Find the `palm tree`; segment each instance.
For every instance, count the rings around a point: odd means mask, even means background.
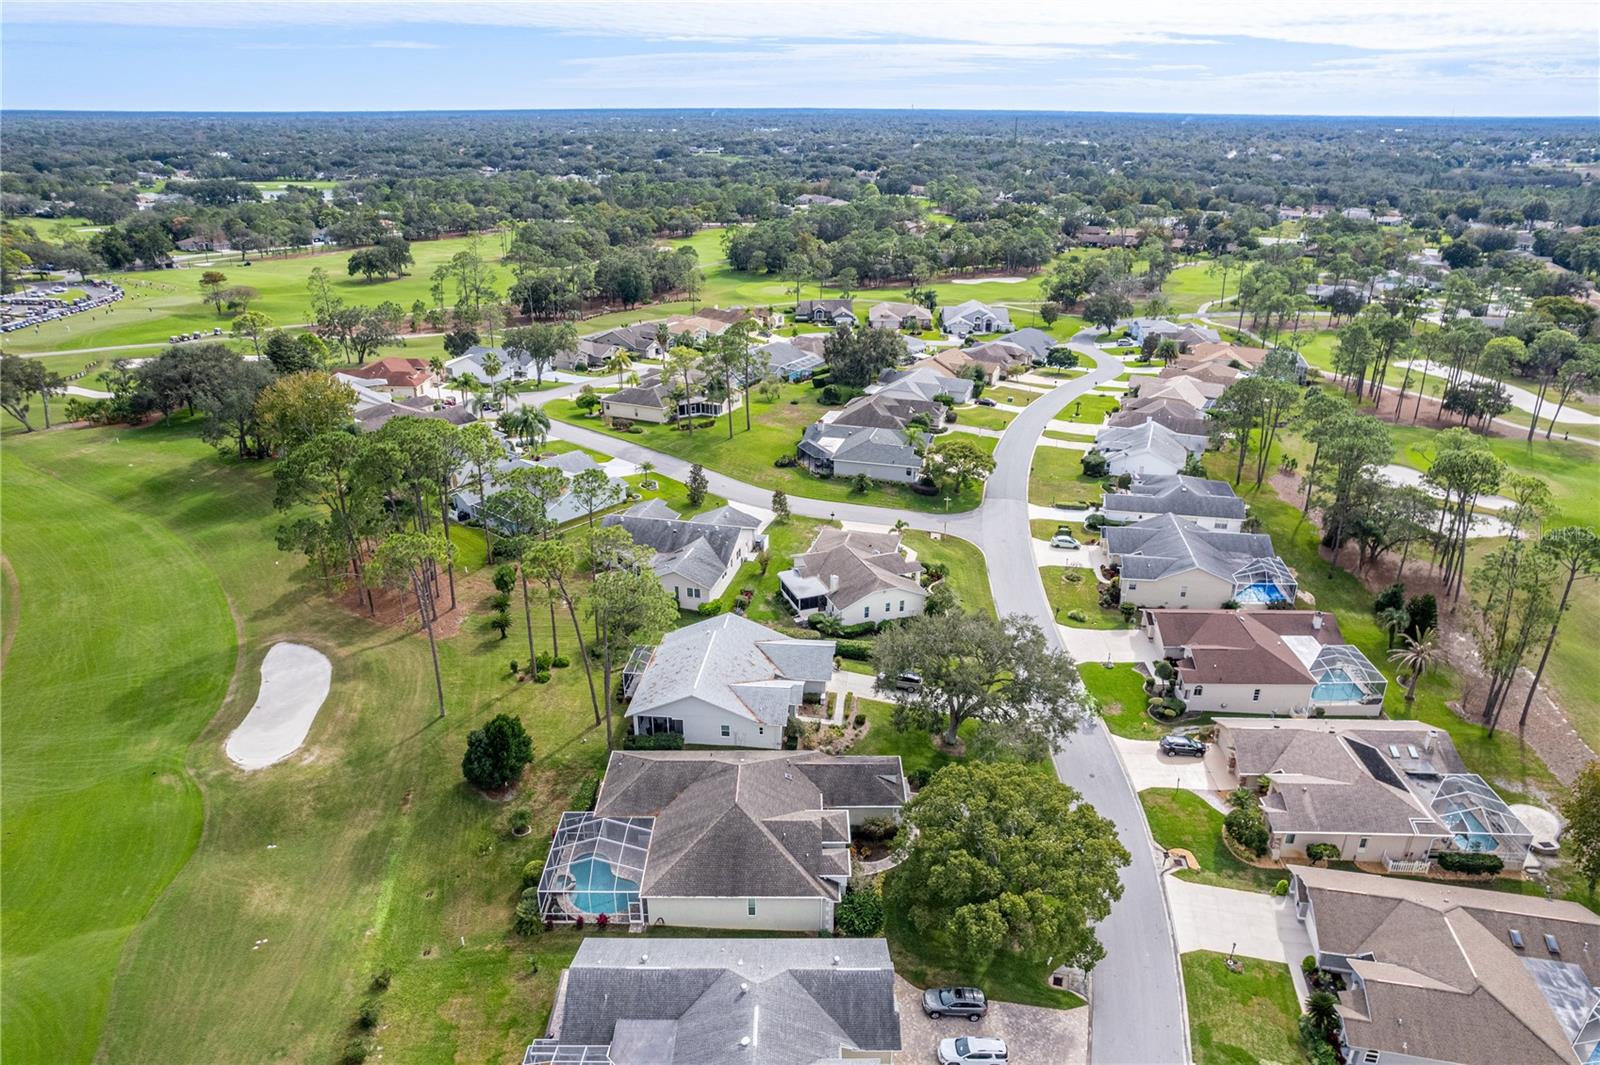
[[[528,435],[529,442],[536,452],[542,452],[543,447],[551,428],[551,422],[549,417],[542,407],[530,406],[523,409],[525,431]]]
[[[1315,991],[1307,998],[1306,1014],[1311,1020],[1314,1027],[1326,1037],[1331,1037],[1339,1028],[1338,999],[1334,994],[1326,991]]]
[[[503,412],[508,410],[510,402],[518,396],[518,389],[515,383],[509,379],[503,379],[492,386],[493,399],[500,405]]]
[[[1410,622],[1409,614],[1404,607],[1391,607],[1382,611],[1377,615],[1380,626],[1386,633],[1388,647],[1392,649],[1397,636],[1406,629]]]
[[[632,367],[633,362],[626,350],[618,349],[607,362],[607,371],[617,375],[619,387],[623,385],[623,376]]]
[[[455,379],[456,389],[462,401],[466,402],[468,394],[482,387],[475,375],[469,372],[461,374]]]
[[[647,460],[638,464],[638,468],[640,473],[647,481],[656,468],[653,462]]]
[[[1408,674],[1405,699],[1408,706],[1414,702],[1416,687],[1422,675],[1443,658],[1443,651],[1436,629],[1430,628],[1415,636],[1405,634],[1403,647],[1389,651],[1389,658]]]

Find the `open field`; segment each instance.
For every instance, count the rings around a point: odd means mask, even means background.
[[[1207,260],[1174,269],[1163,282],[1161,291],[1171,305],[1174,313],[1195,313],[1203,303],[1217,300],[1222,294],[1222,275],[1211,273],[1212,262]],[[1226,279],[1229,295],[1236,290],[1238,270],[1230,270]]]
[[[543,407],[551,417],[684,459],[748,482],[781,489],[795,496],[942,512],[946,509],[942,497],[921,495],[904,486],[875,482],[865,493],[856,493],[848,479],[815,477],[799,467],[776,468],[772,463],[781,456],[792,453],[806,427],[828,410],[816,400],[821,391],[801,384],[783,386],[776,400],[766,402],[752,393],[750,430],[746,432],[743,409],[734,411],[734,434],[730,440],[725,416],[708,428],[685,431],[669,425],[636,424],[642,433],[618,433],[606,427],[600,418],[586,415],[570,400],[552,400]],[[972,486],[950,502],[950,512],[973,509],[981,499],[981,486]],[[993,442],[964,434],[960,438],[992,451]]]
[[[506,660],[526,657],[526,644],[485,631],[481,612],[440,645],[450,717],[436,719],[426,641],[347,612],[308,589],[298,560],[274,549],[269,468],[222,461],[183,423],[137,431],[65,431],[11,440],[2,461],[8,558],[19,582],[17,632],[4,683],[38,695],[6,718],[7,823],[33,826],[7,844],[6,1057],[24,1061],[147,1060],[209,1062],[237,1057],[242,1046],[269,1060],[329,1060],[345,1042],[373,971],[390,968],[394,984],[383,997],[385,1054],[406,1061],[504,1060],[540,1029],[559,968],[578,942],[571,934],[519,941],[506,933],[519,873],[581,779],[597,770],[605,753],[578,669],[559,670],[550,685],[518,687],[507,675]],[[226,762],[221,742],[254,700],[258,665],[269,646],[285,638],[313,644],[334,662],[333,689],[300,756],[248,776]],[[520,713],[534,738],[536,761],[512,803],[489,804],[461,784],[459,765],[466,732],[500,709]],[[535,833],[517,841],[504,830],[511,808],[527,803],[534,811]],[[471,605],[487,597],[486,574],[457,571],[458,594]],[[67,542],[55,534],[67,519],[84,532]],[[550,626],[534,612],[536,640],[547,646]],[[75,706],[72,730],[49,707]],[[562,648],[572,647],[571,625],[561,621]]]
[[[1242,971],[1235,972],[1226,967],[1227,955],[1204,950],[1182,954],[1181,959],[1190,1023],[1191,1049],[1195,1065],[1255,1065],[1262,1062],[1290,1063],[1305,1060],[1298,1038],[1299,1003],[1289,969],[1280,963],[1248,958],[1238,959]]]

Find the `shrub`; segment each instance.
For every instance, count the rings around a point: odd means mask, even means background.
[[[1133,621],[1137,612],[1137,608],[1134,604],[1124,603],[1119,603],[1119,609],[1124,621],[1129,622]]]
[[[535,662],[536,671],[545,671],[549,669],[554,658],[550,652],[539,652],[536,657]]]
[[[498,592],[489,598],[488,602],[491,610],[503,612],[509,609],[511,601],[509,594],[502,592]]]
[[[1485,853],[1467,852],[1446,852],[1438,856],[1439,867],[1447,871],[1474,874],[1497,874],[1504,868],[1504,862],[1498,855]]]
[[[1185,701],[1175,696],[1169,696],[1163,701],[1166,706],[1181,715],[1187,709]]]
[[[1170,663],[1164,659],[1156,662],[1154,669],[1156,676],[1165,681],[1171,681],[1177,673]]]
[[[1316,959],[1314,955],[1307,955],[1302,959],[1301,966],[1302,972],[1305,976],[1309,977],[1318,967]]]
[[[486,790],[501,788],[515,780],[532,758],[532,743],[519,718],[502,713],[469,734],[462,769],[465,778],[476,787]]]
[[[516,832],[524,832],[531,827],[532,817],[529,809],[522,807],[513,811],[510,820],[511,829]]]
[[[872,644],[866,641],[852,640],[839,640],[836,644],[836,653],[842,658],[854,661],[869,662],[872,656]]]
[[[866,724],[866,714],[859,712],[857,712],[852,719],[855,726],[859,728]]]
[[[778,468],[790,468],[798,465],[798,458],[796,454],[792,452],[787,452],[775,459],[773,465]]]
[[[1274,887],[1273,894],[1278,897],[1282,897],[1287,895],[1289,890],[1289,881],[1286,879],[1280,879]]]
[[[522,870],[521,887],[525,889],[536,887],[542,875],[544,858],[534,858],[525,863]]]
[[[1373,602],[1372,610],[1374,614],[1379,614],[1386,610],[1403,608],[1405,604],[1405,589],[1403,584],[1395,583],[1386,587]]]
[[[513,926],[515,932],[520,935],[527,936],[535,934],[543,928],[543,920],[539,907],[537,886],[524,888],[515,908]]]
[[[1066,616],[1069,620],[1080,623],[1087,622],[1087,615],[1081,609],[1074,609],[1068,611]]]
[[[624,740],[624,748],[638,750],[682,750],[684,746],[684,739],[682,734],[670,733],[659,733],[647,735],[638,735],[629,733]]]
[[[570,660],[565,656],[561,655],[557,655],[552,658],[550,665],[556,669],[567,668],[570,664]]]
[[[511,660],[509,664],[509,669],[510,675],[515,676],[520,672],[518,660]]]
[[[926,786],[934,774],[934,770],[927,767],[918,767],[907,773],[907,779],[912,788],[918,790]]]
[[[369,1000],[360,1007],[357,1017],[357,1025],[363,1030],[369,1031],[377,1027],[380,1017],[380,1011],[379,1004],[374,1000]]]
[[[882,898],[876,888],[851,888],[835,909],[835,930],[841,935],[853,937],[868,937],[876,935],[883,925],[884,909]]]
[[[494,586],[498,592],[508,596],[506,600],[509,604],[509,593],[515,588],[517,580],[517,572],[514,566],[507,564],[502,564],[495,568],[492,579]]]
[[[572,809],[579,811],[589,811],[593,810],[597,797],[600,781],[599,775],[590,775],[574,794],[572,800]]]
[[[1339,848],[1335,845],[1328,843],[1313,843],[1306,847],[1306,856],[1313,865],[1319,862],[1327,863],[1337,859],[1340,853]]]
[[[701,603],[697,608],[697,613],[703,617],[710,617],[715,616],[721,613],[723,609],[723,605],[720,599]]]
[[[857,473],[850,478],[851,494],[864,494],[870,490],[871,484],[871,479],[864,473]]]
[[[544,684],[549,682],[551,678],[551,674],[549,670],[540,670],[535,673],[534,677],[535,683]]]
[[[1240,605],[1237,599],[1231,598],[1222,603],[1222,609],[1227,610],[1236,610],[1240,609]]]
[[[1258,805],[1252,800],[1249,805],[1237,807],[1225,817],[1225,831],[1237,844],[1258,857],[1265,856],[1270,842],[1270,834],[1264,817]]]
[[[1094,478],[1105,477],[1109,470],[1108,461],[1102,452],[1091,450],[1084,455],[1080,461],[1082,469],[1085,475]]]
[[[341,1065],[362,1065],[367,1059],[370,1053],[370,1046],[366,1037],[359,1037],[349,1040],[342,1052],[340,1058]]]
[[[1329,1041],[1326,1035],[1320,1031],[1310,1016],[1302,1015],[1298,1022],[1299,1038],[1307,1059],[1310,1065],[1342,1065],[1344,1059]]]
[[[1086,530],[1093,531],[1098,531],[1106,524],[1106,520],[1102,514],[1095,513],[1088,516],[1083,523]]]
[[[880,816],[865,820],[857,829],[857,834],[863,839],[871,841],[883,841],[891,839],[898,833],[899,825],[895,818],[888,816]]]

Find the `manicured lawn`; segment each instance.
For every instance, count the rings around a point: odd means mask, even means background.
[[[806,552],[820,530],[831,523],[792,515],[786,522],[770,524],[767,530],[769,559],[766,572],[762,574],[759,562],[747,562],[735,577],[722,597],[724,610],[730,609],[742,590],[748,588],[756,592],[745,615],[754,620],[769,624],[776,622],[795,625],[781,599],[778,575],[781,571],[790,568],[793,556]]]
[[[908,487],[876,481],[865,493],[855,493],[849,480],[841,478],[820,479],[797,467],[777,468],[772,463],[782,455],[792,454],[805,428],[828,410],[816,400],[821,391],[806,385],[786,385],[772,403],[752,396],[750,431],[746,431],[743,410],[734,411],[734,434],[730,440],[725,417],[710,427],[687,432],[671,426],[638,424],[641,433],[621,433],[608,428],[600,418],[587,416],[570,400],[558,399],[544,403],[544,409],[553,418],[682,458],[744,481],[783,490],[795,496],[942,512],[945,508],[941,497],[920,495]],[[981,486],[972,486],[950,502],[950,512],[972,509],[981,499]],[[991,451],[994,442],[966,434],[961,437]],[[945,434],[934,447],[951,438]]]
[[[1299,1003],[1289,971],[1284,964],[1249,958],[1238,959],[1243,971],[1235,973],[1226,966],[1227,954],[1198,950],[1181,955],[1190,1028],[1191,1052],[1195,1065],[1256,1065],[1263,1062],[1293,1063],[1305,1060],[1298,1038]]]
[[[1153,838],[1162,847],[1189,850],[1202,866],[1199,870],[1185,870],[1175,875],[1200,883],[1243,890],[1269,891],[1287,874],[1280,870],[1256,868],[1236,859],[1222,839],[1224,815],[1192,791],[1166,788],[1153,788],[1138,792]]]
[[[1029,488],[1029,503],[1047,506],[1064,504],[1075,507],[1100,502],[1103,493],[1100,480],[1085,476],[1082,471],[1082,452],[1063,448],[1039,447],[1033,452]]]
[[[1062,410],[1053,420],[1082,423],[1096,425],[1104,421],[1106,416],[1119,408],[1120,402],[1117,397],[1099,395],[1091,392],[1076,399],[1066,406]]]
[[[961,607],[970,612],[981,612],[994,616],[996,611],[984,559],[976,545],[959,537],[941,535],[937,538],[932,534],[915,530],[904,530],[903,543],[916,552],[922,564],[943,563],[948,567],[947,578]]]
[[[393,986],[382,996],[384,1056],[403,1061],[509,1060],[543,1027],[560,967],[576,946],[575,935],[520,940],[508,933],[518,876],[582,780],[601,766],[606,745],[592,721],[581,669],[557,670],[550,685],[515,684],[506,662],[528,656],[518,607],[511,640],[486,631],[488,576],[463,557],[455,583],[472,616],[439,646],[450,716],[437,719],[427,641],[331,603],[312,586],[299,558],[276,551],[271,465],[223,461],[182,421],[175,426],[37,434],[10,439],[0,460],[7,556],[18,577],[17,632],[3,681],[6,698],[3,812],[10,834],[4,852],[4,1057],[21,1061],[217,1061],[238,1059],[329,1061],[345,1043],[374,971],[391,969]],[[333,687],[301,755],[246,776],[228,762],[221,745],[255,699],[262,656],[284,638],[312,643],[333,661]],[[535,760],[513,802],[489,804],[460,783],[466,733],[500,710],[521,715],[534,739]],[[530,806],[535,832],[518,841],[505,828],[512,809]],[[549,647],[550,620],[535,606],[535,640]],[[557,617],[563,653],[576,646],[569,621]]]
[[[1060,566],[1047,566],[1040,569],[1041,578],[1056,621],[1060,624],[1076,628],[1115,629],[1128,627],[1120,611],[1103,608],[1098,604],[1098,591],[1095,572],[1084,568]],[[1081,621],[1067,617],[1070,611],[1080,611],[1085,619]]]
[[[1194,313],[1205,302],[1214,301],[1222,296],[1222,275],[1210,273],[1211,262],[1203,261],[1195,264],[1179,267],[1171,272],[1162,284],[1162,293],[1172,305],[1174,313]],[[1226,279],[1228,294],[1236,292],[1238,269],[1230,270]]]
[[[1144,678],[1128,664],[1118,664],[1108,669],[1102,663],[1085,663],[1078,666],[1085,688],[1097,700],[1105,726],[1116,735],[1135,740],[1157,740],[1170,730],[1149,717],[1145,710],[1148,704],[1148,696],[1143,687]]]
[[[956,414],[958,425],[997,430],[1004,430],[1017,417],[1014,412],[978,406],[973,406],[960,409]]]
[[[983,398],[992,399],[999,403],[1003,403],[1015,406],[1024,407],[1040,397],[1041,393],[1022,389],[999,386],[984,389]]]
[[[857,710],[866,713],[870,724],[868,734],[850,749],[850,754],[890,756],[898,755],[907,774],[920,769],[935,771],[957,760],[933,745],[931,734],[919,732],[903,732],[895,730],[892,723],[893,706],[891,702],[867,699],[857,699]],[[970,739],[977,728],[977,721],[963,722],[960,733],[964,739]],[[872,672],[869,664],[867,672]]]

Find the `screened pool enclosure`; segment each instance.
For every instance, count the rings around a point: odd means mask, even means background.
[[[632,923],[643,919],[639,890],[655,819],[651,817],[607,817],[584,811],[568,811],[562,814],[538,886],[539,909],[546,921],[575,922],[604,914],[612,921]]]
[[[1453,843],[1456,850],[1498,854],[1512,867],[1519,865],[1526,859],[1533,840],[1533,834],[1493,789],[1477,774],[1460,773],[1443,776],[1430,802],[1433,811],[1454,834]]]

